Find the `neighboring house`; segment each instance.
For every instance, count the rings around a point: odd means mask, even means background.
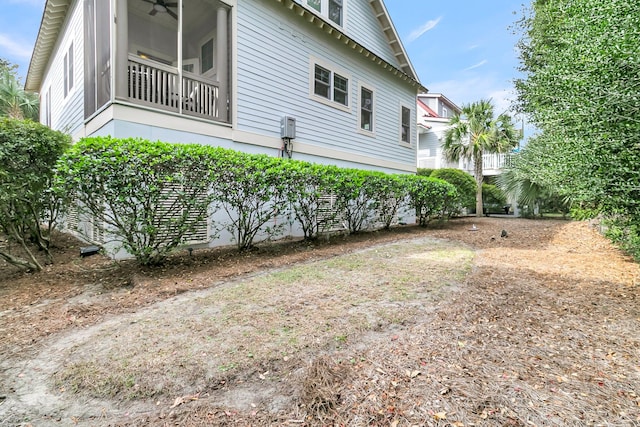
[[[47,0],[26,81],[26,89],[41,93],[41,121],[55,129],[67,131],[76,139],[86,136],[138,137],[169,142],[193,142],[328,164],[410,174],[416,170],[416,94],[424,90],[381,0]]]
[[[452,116],[461,112],[459,107],[442,94],[431,93],[417,95],[417,120],[418,134],[417,167],[434,169],[447,168],[455,168],[464,170],[473,175],[473,163],[462,158],[457,162],[448,162],[443,155],[444,134],[449,127],[449,122]],[[509,159],[510,154],[483,154],[483,172],[485,177],[498,175],[501,169]]]

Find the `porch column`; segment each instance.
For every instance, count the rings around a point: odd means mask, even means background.
[[[116,0],[116,27],[115,32],[116,36],[115,71],[115,94],[116,98],[125,99],[128,97],[128,13],[128,0]]]
[[[221,6],[217,10],[216,53],[217,75],[217,79],[219,83],[219,115],[221,120],[228,121],[229,117],[228,106],[229,88],[228,77],[228,16],[227,9]]]

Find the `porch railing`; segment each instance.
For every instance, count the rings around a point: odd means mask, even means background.
[[[181,86],[177,68],[140,58],[130,54],[128,62],[128,98],[133,102],[183,114],[195,116],[220,121],[218,87],[217,82],[208,80],[189,72],[183,72]]]

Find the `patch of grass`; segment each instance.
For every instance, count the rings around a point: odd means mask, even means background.
[[[293,356],[355,344],[363,332],[395,323],[400,324],[410,321],[426,305],[438,298],[439,293],[448,283],[454,283],[470,271],[472,251],[442,241],[421,239],[378,247],[328,260],[311,263],[223,285],[191,300],[140,313],[137,321],[121,326],[105,339],[84,343],[74,355],[59,376],[59,381],[72,391],[86,393],[96,397],[118,397],[126,399],[163,395],[172,396],[199,391],[222,377],[247,367],[270,363],[287,355]]]

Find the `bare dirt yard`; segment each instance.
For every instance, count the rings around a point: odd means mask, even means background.
[[[257,250],[241,254],[228,249],[185,251],[159,269],[142,269],[129,262],[114,262],[100,256],[79,258],[79,242],[63,236],[57,240],[56,263],[39,274],[24,274],[0,264],[0,426],[218,426],[640,426],[640,266],[611,246],[588,223],[489,217],[459,219],[425,229],[411,226],[308,244],[294,240],[260,246]]]

